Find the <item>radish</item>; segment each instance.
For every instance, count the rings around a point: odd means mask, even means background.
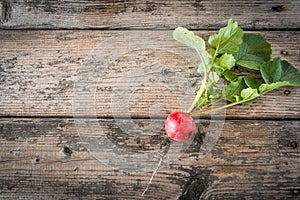
[[[190,139],[195,135],[196,127],[194,120],[188,113],[180,111],[175,111],[170,114],[167,118],[165,122],[165,131],[168,136],[172,139],[177,142],[183,142]],[[149,187],[163,160],[164,154],[160,159],[158,165],[154,171],[147,185],[141,196],[144,196]]]
[[[173,33],[174,39],[196,50],[201,61],[198,67],[197,72],[201,75],[202,79],[201,83],[192,104],[186,112],[177,111],[170,114],[165,121],[165,132],[171,139],[177,142],[182,142],[192,138],[195,134],[196,128],[195,122],[191,116],[198,116],[202,114],[213,112],[240,104],[248,104],[252,103],[261,96],[266,93],[283,86],[300,86],[300,74],[298,70],[287,61],[283,60],[279,57],[275,57],[272,61],[271,56],[272,51],[271,46],[261,35],[250,33],[243,33],[243,31],[234,19],[229,19],[227,26],[219,30],[218,34],[211,35],[208,40],[209,47],[206,49],[206,43],[203,39],[187,29],[182,27],[176,28]],[[160,159],[158,166],[154,171],[146,188],[142,194],[143,197],[149,187],[162,162],[165,152]],[[254,75],[239,75],[234,71],[235,67],[251,71]],[[216,107],[212,106],[223,100],[231,103]],[[221,83],[226,82],[225,86],[220,87],[220,78],[224,79]]]
[[[202,76],[202,80],[192,104],[186,112],[174,112],[169,115],[165,123],[165,131],[168,136],[175,141],[182,142],[191,138],[195,133],[196,128],[192,116],[208,113],[231,107],[240,104],[249,104],[253,102],[265,93],[283,86],[300,86],[300,74],[297,69],[288,62],[278,57],[271,60],[271,55],[272,51],[271,46],[261,35],[255,34],[243,33],[243,31],[234,19],[229,19],[226,27],[220,29],[218,34],[214,34],[209,37],[208,42],[209,46],[207,51],[206,43],[203,39],[187,29],[182,27],[176,28],[173,33],[174,39],[196,50],[199,55],[201,63],[198,66],[197,72]],[[243,67],[242,69],[253,71],[253,76],[249,75],[239,75],[234,72],[234,67]],[[231,103],[216,107],[212,106],[221,101],[227,101]],[[220,78],[224,78],[220,88]],[[226,84],[222,85],[224,81]]]
[[[188,114],[184,112],[177,111],[172,113],[167,117],[167,118],[165,122],[165,131],[168,136],[175,141],[180,142],[186,141],[187,140],[194,136],[196,128],[195,123],[192,117]]]

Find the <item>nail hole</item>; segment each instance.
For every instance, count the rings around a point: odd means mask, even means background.
[[[285,6],[283,5],[279,5],[272,7],[272,10],[276,12],[280,12],[285,10]]]
[[[298,190],[294,189],[293,191],[292,189],[292,194],[298,195],[297,194],[300,192]]]
[[[298,142],[294,141],[291,141],[288,145],[288,147],[290,147],[294,149],[296,149],[298,146]]]
[[[291,91],[289,90],[285,90],[284,93],[287,97],[289,94],[291,94]]]
[[[281,51],[280,53],[283,55],[288,55],[288,52],[286,51]]]
[[[38,157],[36,157],[35,160],[35,162],[40,162],[40,158]]]
[[[141,140],[138,138],[136,142],[136,144],[141,144]]]
[[[65,146],[64,145],[63,152],[64,154],[68,156],[71,156],[72,152],[72,151],[69,147]]]

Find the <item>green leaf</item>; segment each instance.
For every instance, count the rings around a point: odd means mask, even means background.
[[[197,50],[205,50],[205,42],[201,37],[197,36],[191,31],[190,31],[187,29],[182,27],[178,27],[173,31],[173,35],[174,39],[188,46]]]
[[[211,103],[212,99],[215,99],[220,97],[220,93],[218,88],[214,86],[210,87],[205,91],[205,92],[199,99],[197,103],[198,108],[199,107],[203,107],[201,106],[206,105],[210,103]]]
[[[237,102],[242,100],[243,98],[241,96],[241,91],[246,88],[247,88],[247,85],[245,83],[243,79],[243,77],[238,77],[238,79],[237,80],[232,82],[228,85],[224,87],[222,92],[225,99],[231,102]]]
[[[206,69],[204,65],[201,63],[198,65],[197,72],[198,73],[202,75],[204,75],[205,72],[206,74]]]
[[[219,88],[218,88],[215,86],[212,87],[207,90],[208,92],[208,97],[211,99],[215,99],[219,97],[220,97],[220,92]]]
[[[207,104],[211,103],[211,100],[206,97],[207,96],[203,96],[199,98],[197,103],[197,107],[202,108],[203,105],[207,105]]]
[[[192,31],[187,30],[187,29],[182,27],[178,27],[173,31],[173,35],[174,39],[190,47],[195,49],[198,53],[201,59],[202,63],[199,64],[198,71],[203,71],[205,76],[206,76],[206,72],[211,59],[211,55],[206,51],[205,41],[200,37],[195,35]]]
[[[210,36],[208,42],[211,47],[207,51],[205,42],[202,38],[184,28],[180,27],[174,30],[173,37],[178,41],[196,50],[200,57],[201,61],[198,67],[198,72],[204,75],[201,85],[191,106],[187,112],[192,113],[196,106],[203,109],[196,113],[205,113],[230,107],[238,104],[251,103],[257,99],[260,95],[282,86],[300,86],[300,75],[297,69],[286,61],[282,60],[278,57],[270,61],[271,51],[271,46],[262,36],[255,34],[243,34],[243,30],[240,28],[235,20],[230,19],[226,27],[220,29],[218,33]],[[252,70],[259,70],[264,81],[263,85],[260,77],[258,80],[251,76],[238,76],[231,71],[232,67],[237,64],[244,67]],[[221,99],[224,99],[233,102],[217,108],[209,109],[209,107]],[[224,76],[230,83],[221,89],[216,84],[219,80],[220,76]],[[256,71],[256,76],[258,71]]]
[[[228,54],[227,53],[223,54],[220,58],[216,58],[214,63],[217,70],[218,70],[219,74],[222,74],[226,69],[230,70],[235,64],[235,60],[232,54]]]
[[[260,70],[263,78],[266,84],[270,84],[280,82],[286,82],[284,86],[300,86],[300,75],[298,70],[285,60],[282,60],[278,57],[277,57],[273,59],[274,60],[263,64]]]
[[[236,58],[236,63],[239,65],[250,69],[259,70],[261,65],[265,62],[269,61],[270,60],[271,52],[272,54],[271,46],[261,35],[253,34],[244,34],[243,41],[243,42],[240,47],[238,53],[234,54],[235,60]]]
[[[222,71],[224,72],[222,73],[226,80],[230,82],[235,81],[238,77],[238,76],[234,74],[234,73],[229,70],[224,70],[226,71]]]
[[[236,21],[230,18],[226,27],[220,29],[218,33],[210,36],[208,41],[211,46],[212,47],[216,49],[218,54],[222,54],[227,53],[232,54],[237,52],[239,48],[239,47],[242,43],[243,32]]]
[[[211,56],[212,58],[215,54],[215,49],[214,48],[211,48],[207,49],[207,51]]]
[[[258,80],[254,78],[249,76],[245,76],[244,79],[245,82],[247,86],[253,89],[258,89],[260,85],[259,81]]]
[[[280,87],[287,86],[289,86],[289,82],[285,81],[281,81],[283,82],[279,82],[268,84],[261,84],[259,88],[259,93],[261,94],[266,93],[272,90],[276,89]]]
[[[210,72],[208,76],[209,82],[212,83],[217,83],[218,82],[220,78],[217,73],[213,71],[214,72]]]
[[[244,104],[248,104],[253,102],[260,96],[257,89],[249,88],[245,88],[247,89],[243,89],[241,92],[241,96],[244,102],[246,99],[246,103],[245,101]],[[247,101],[248,100],[250,101]]]

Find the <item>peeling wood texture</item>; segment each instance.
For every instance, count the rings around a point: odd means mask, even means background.
[[[182,26],[192,29],[206,40],[231,18],[235,18],[246,32],[262,34],[272,46],[272,57],[280,56],[300,70],[300,1],[295,0],[277,1],[231,1],[217,0],[151,1],[145,0],[83,1],[0,0],[0,199],[174,199],[183,200],[216,199],[300,199],[300,88],[284,87],[262,96],[254,104],[237,106],[226,110],[197,118],[198,131],[193,140],[185,143],[175,143],[167,139],[164,133],[164,118],[173,110],[186,110],[191,103],[202,78],[195,72],[199,61],[194,51],[176,42],[172,37],[172,28]],[[164,159],[145,196],[141,197],[155,168],[163,155]]]
[[[124,32],[105,31],[0,31],[0,58],[1,82],[0,89],[2,96],[0,101],[1,116],[61,116],[70,117],[74,115],[79,116],[84,116],[92,114],[84,103],[87,99],[95,103],[95,114],[100,117],[164,117],[173,110],[186,110],[193,100],[195,92],[199,84],[200,77],[195,73],[197,64],[191,63],[187,54],[194,55],[194,51],[179,44],[172,38],[171,31],[128,31]],[[255,104],[238,106],[227,110],[227,118],[299,118],[300,114],[300,89],[295,87],[286,87],[262,96]],[[300,46],[299,42],[300,36],[299,32],[269,32],[260,32],[271,44],[273,48],[273,57],[278,56],[288,60],[300,70]],[[206,38],[213,32],[201,31],[198,34]],[[88,82],[87,88],[81,88],[85,86],[84,82]],[[146,37],[152,39],[144,41]],[[107,53],[106,59],[102,56]],[[124,103],[129,106],[124,108]]]
[[[299,11],[300,7],[299,2],[295,0],[275,1],[242,1],[236,0],[232,1],[218,0],[187,0],[165,1],[161,0],[151,1],[146,0],[104,1],[46,1],[36,0],[16,1],[4,0],[0,2],[2,5],[2,18],[0,28],[15,29],[31,28],[38,29],[61,29],[59,28],[76,29],[98,28],[107,29],[127,29],[146,28],[167,29],[174,28],[178,26],[184,26],[195,29],[216,29],[226,24],[227,19],[232,17],[238,20],[243,28],[260,30],[263,29],[298,29],[300,26],[300,15]]]
[[[299,184],[299,167],[300,163],[299,144],[300,121],[272,121],[240,120],[234,121],[226,120],[221,135],[214,149],[201,160],[196,156],[199,151],[199,140],[195,140],[186,151],[181,154],[179,159],[162,166],[159,170],[144,199],[199,199],[229,199],[242,197],[251,199],[275,197],[279,199],[295,199],[299,198],[300,189]],[[12,119],[2,118],[0,128],[1,160],[0,164],[1,182],[1,198],[18,198],[21,193],[23,198],[46,198],[63,199],[68,198],[133,199],[139,199],[151,175],[151,171],[130,173],[113,170],[110,166],[96,160],[97,152],[85,148],[84,142],[80,138],[84,138],[85,133],[78,135],[74,119]],[[145,151],[155,154],[160,150],[159,145],[164,140],[160,131],[163,120],[156,120],[154,124],[151,120],[133,120],[142,127],[138,133],[127,135],[125,140],[117,140],[121,135],[115,120],[107,119],[97,119],[103,135],[97,135],[94,141],[106,136],[125,154],[137,154],[142,155]],[[142,166],[154,169],[155,167],[152,160],[140,161]],[[140,137],[147,135],[149,130],[155,130],[150,133],[158,136],[152,141]],[[199,125],[203,131],[210,126],[209,121],[200,121]],[[108,157],[114,146],[102,153],[102,157]],[[136,145],[137,138],[143,140],[143,145]],[[64,147],[68,147],[70,154],[64,153]],[[168,151],[167,155],[174,156],[172,151]],[[91,131],[88,127],[85,132]],[[148,149],[149,145],[153,147]]]

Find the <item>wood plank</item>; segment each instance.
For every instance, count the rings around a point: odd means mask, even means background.
[[[194,51],[174,41],[171,35],[171,31],[21,31],[0,31],[0,98],[0,116],[61,116],[65,117],[95,115],[102,117],[135,117],[148,118],[165,117],[170,111],[187,109],[193,100],[195,91],[201,78],[196,74],[197,58]],[[293,87],[279,89],[263,96],[255,104],[238,106],[226,110],[228,118],[300,118],[300,89]],[[300,69],[299,50],[299,32],[279,32],[259,32],[272,44],[273,56],[280,56],[293,64],[296,68]],[[202,31],[197,33],[205,38],[213,32]],[[224,112],[216,115],[224,116]]]
[[[161,129],[164,120],[148,120],[140,119],[132,120],[139,126],[131,132],[122,132],[114,119],[84,119],[87,124],[96,124],[103,132],[99,134],[94,134],[94,129],[81,123],[83,119],[49,119],[43,118],[27,119],[0,118],[0,124],[0,198],[51,198],[55,199],[82,198],[113,199],[139,199],[142,192],[151,176],[151,172],[129,172],[113,169],[111,164],[100,162],[95,159],[100,150],[103,158],[114,160],[110,152],[116,152],[115,145],[119,151],[119,156],[130,154],[133,158],[140,158],[133,162],[135,167],[139,165],[148,169],[154,168],[158,158],[148,159],[141,155],[155,154],[166,149],[168,145],[160,147],[165,141]],[[178,156],[176,151],[167,151],[167,156],[176,158],[170,163],[165,163],[159,170],[144,199],[218,199],[239,199],[243,198],[252,199],[269,199],[273,197],[280,199],[299,199],[300,189],[299,174],[300,164],[299,141],[300,121],[292,121],[226,120],[224,126],[213,126],[222,131],[218,141],[212,151],[200,158],[199,149],[203,140],[210,134],[215,134],[212,126],[223,122],[204,120],[198,123],[200,132],[187,149]],[[115,144],[105,151],[94,148],[90,152],[84,136],[92,138],[97,141],[102,137]],[[124,159],[122,166],[131,164]],[[120,120],[126,125],[128,120]],[[170,145],[175,145],[171,141]]]
[[[113,29],[131,29],[142,28],[171,29],[180,26],[185,26],[195,29],[216,29],[225,25],[227,20],[231,18],[237,19],[243,28],[254,30],[269,29],[298,29],[300,26],[300,3],[296,0],[274,1],[267,0],[263,1],[231,0],[233,1],[219,0],[187,0],[165,1],[161,0],[151,1],[145,0],[89,1],[87,0],[75,1],[17,1],[4,0],[0,2],[0,28],[11,29],[25,29],[84,29],[90,28]]]

